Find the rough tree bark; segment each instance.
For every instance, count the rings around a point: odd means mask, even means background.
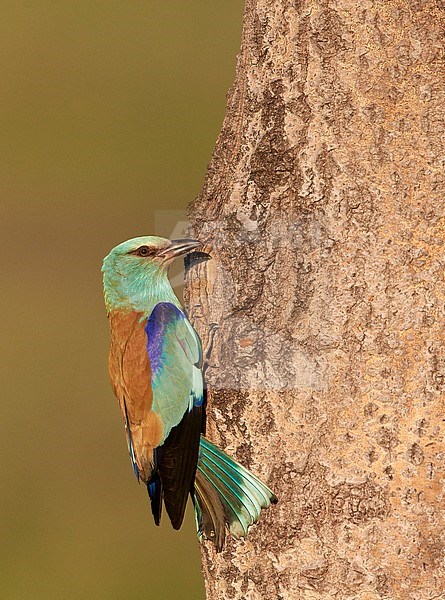
[[[271,484],[281,502],[267,511],[245,541],[230,541],[220,556],[207,543],[202,553],[208,599],[416,599],[445,598],[443,485],[445,464],[443,399],[445,390],[444,287],[444,196],[441,137],[444,117],[442,43],[444,12],[440,0],[247,0],[242,46],[234,85],[229,94],[227,113],[201,194],[190,209],[193,233],[211,246],[213,259],[189,271],[187,292],[190,315],[209,352],[206,376],[209,388],[208,435]]]

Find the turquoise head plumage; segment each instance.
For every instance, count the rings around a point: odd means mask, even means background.
[[[152,236],[140,236],[124,242],[115,247],[104,259],[102,268],[103,276],[105,301],[108,310],[135,310],[148,315],[157,303],[166,300],[180,307],[179,302],[172,289],[168,279],[168,269],[174,259],[179,256],[200,246],[199,242],[195,240],[170,240],[162,237]]]

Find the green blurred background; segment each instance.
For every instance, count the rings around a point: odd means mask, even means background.
[[[155,210],[181,211],[198,194],[224,114],[225,94],[232,81],[241,32],[243,1],[78,1],[3,2],[0,29],[0,93],[2,308],[2,433],[0,439],[2,455],[0,598],[7,600],[56,600],[192,599],[204,597],[199,554],[191,511],[181,532],[172,531],[166,521],[159,530],[152,523],[146,491],[134,478],[128,457],[121,418],[108,381],[106,369],[108,330],[101,294],[101,260],[112,246],[130,237],[147,233],[169,234],[165,212],[155,232]]]

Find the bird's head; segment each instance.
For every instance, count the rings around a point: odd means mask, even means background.
[[[201,245],[197,240],[185,239],[175,240],[154,236],[141,236],[124,242],[114,247],[104,260],[102,270],[103,274],[105,302],[108,310],[119,309],[148,310],[154,298],[158,301],[173,301],[166,296],[173,294],[176,299],[167,278],[168,268],[174,259],[187,253],[197,248]]]

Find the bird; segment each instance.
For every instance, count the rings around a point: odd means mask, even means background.
[[[160,524],[163,504],[174,529],[180,529],[189,496],[193,501],[198,538],[211,540],[219,553],[223,548],[228,530],[235,538],[245,537],[250,526],[258,520],[262,510],[277,502],[277,497],[260,479],[204,436],[206,392],[202,370],[202,348],[200,339],[190,322],[169,281],[168,272],[173,260],[195,251],[202,246],[199,241],[191,239],[172,240],[156,236],[139,236],[115,246],[104,259],[102,268],[105,304],[110,327],[110,343],[108,368],[113,391],[118,401],[124,423],[129,454],[136,479],[147,486],[154,522]]]

